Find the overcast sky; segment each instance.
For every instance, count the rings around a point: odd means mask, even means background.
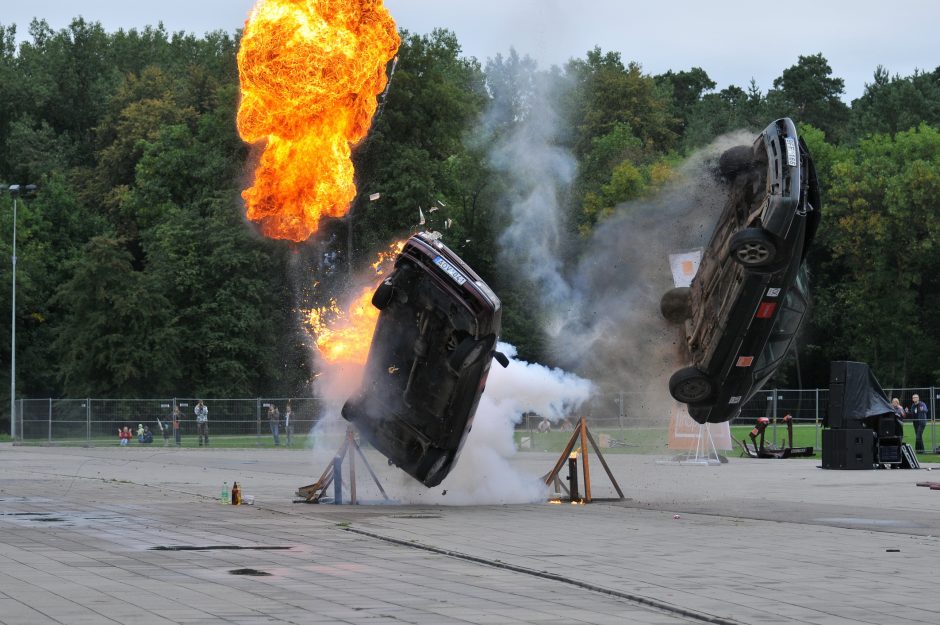
[[[456,32],[466,54],[484,60],[511,47],[534,58],[544,67],[582,56],[595,45],[620,52],[625,61],[636,60],[650,74],[701,66],[722,89],[732,83],[745,88],[753,77],[764,93],[784,69],[796,63],[799,55],[822,53],[829,61],[835,76],[845,79],[847,102],[859,96],[879,63],[893,74],[909,75],[916,69],[931,71],[940,65],[940,3],[936,0],[853,0],[818,0],[808,3],[772,3],[737,0],[711,1],[679,0],[642,3],[625,0],[385,0],[399,26],[420,34],[442,26]],[[169,30],[187,30],[198,34],[217,29],[232,31],[241,26],[255,0],[59,0],[3,1],[0,24],[16,23],[22,40],[33,17],[43,17],[56,29],[63,27],[76,15],[101,22],[108,29],[138,27],[162,21]]]

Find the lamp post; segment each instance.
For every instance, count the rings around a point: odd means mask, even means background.
[[[17,201],[22,191],[30,192],[36,189],[36,185],[26,185],[22,187],[18,185],[9,185],[8,189],[13,199],[13,228],[12,251],[12,285],[11,308],[11,358],[10,421],[11,438],[15,441],[17,432],[16,425],[15,397],[16,393],[16,268],[17,260],[16,251]]]
[[[20,189],[20,185],[10,185],[9,191],[13,198],[13,228],[12,251],[12,281],[11,314],[11,360],[10,419],[11,437],[15,442],[16,438],[15,386],[16,380],[16,357],[15,353],[16,325],[16,267],[17,261],[16,250],[17,200]]]

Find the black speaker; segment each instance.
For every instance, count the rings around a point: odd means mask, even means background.
[[[842,428],[844,424],[843,416],[845,412],[844,403],[844,393],[845,387],[844,383],[838,383],[830,381],[829,394],[828,411],[823,425],[832,428]],[[832,363],[836,365],[842,363]]]
[[[875,434],[871,429],[829,429],[822,432],[822,469],[870,470],[874,468],[874,448]]]
[[[848,365],[851,364],[850,361],[832,361],[830,364],[830,384],[844,384],[847,376]]]
[[[893,414],[892,408],[883,391],[866,363],[847,361],[832,361],[830,367],[830,380],[828,412],[823,424],[831,428],[859,428],[866,417],[879,413]]]
[[[894,414],[889,415],[882,415],[877,418],[877,431],[879,438],[890,438],[902,436],[903,432],[899,426],[897,418]]]

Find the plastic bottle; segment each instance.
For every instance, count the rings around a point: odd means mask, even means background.
[[[223,482],[223,486],[220,495],[220,502],[223,504],[230,504],[230,495],[228,486],[227,482]]]

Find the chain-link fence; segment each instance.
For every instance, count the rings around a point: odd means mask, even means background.
[[[815,448],[821,447],[821,430],[826,421],[829,398],[829,388],[811,389],[765,389],[758,392],[742,408],[740,415],[731,424],[753,426],[760,417],[769,417],[771,425],[767,432],[768,440],[776,444],[786,439],[783,417],[789,414],[793,419],[794,427],[815,427]],[[631,392],[597,394],[569,419],[572,423],[583,414],[593,429],[662,428],[668,423],[675,407],[673,400],[664,401],[660,395]],[[938,438],[936,411],[940,401],[940,388],[934,387],[884,389],[889,398],[898,398],[902,406],[910,406],[914,394],[927,403],[930,413],[924,441],[928,449],[935,450],[940,442]],[[531,433],[536,432],[544,416],[533,412],[524,413],[519,428]],[[550,427],[556,430],[559,426],[557,419]]]
[[[17,400],[16,439],[25,442],[112,444],[117,441],[119,428],[130,427],[135,439],[138,427],[147,426],[153,434],[155,444],[162,444],[165,435],[172,445],[173,439],[170,422],[173,406],[179,406],[182,416],[181,434],[185,444],[196,444],[196,428],[194,411],[197,399],[171,398],[167,399],[24,399]],[[285,439],[284,414],[287,402],[291,402],[294,435],[305,435],[324,415],[326,403],[319,397],[304,398],[204,399],[209,411],[209,437],[219,437],[219,442],[235,445],[271,445],[273,439],[267,415],[269,405],[274,404],[281,412],[281,438]],[[782,418],[789,413],[796,427],[814,427],[816,448],[820,446],[821,430],[827,415],[829,390],[822,389],[763,389],[746,403],[732,425],[753,425],[759,417],[768,417],[772,423],[766,435],[775,444],[786,436]],[[671,400],[664,401],[661,395],[630,392],[597,394],[566,421],[555,420],[550,427],[555,430],[571,425],[583,414],[593,429],[662,428],[668,423],[676,404]],[[904,406],[910,406],[912,396],[916,394],[928,404],[930,421],[924,434],[925,445],[933,451],[939,444],[936,416],[940,398],[937,387],[885,389],[889,398],[897,397]],[[529,412],[523,415],[517,427],[530,433],[537,430],[545,415]]]
[[[16,438],[24,442],[41,442],[109,444],[118,441],[118,430],[128,426],[136,442],[138,428],[148,427],[153,436],[153,444],[175,443],[172,428],[172,414],[174,405],[180,409],[180,438],[190,444],[196,442],[196,425],[194,409],[198,400],[181,398],[159,399],[90,399],[22,399],[17,401]],[[324,402],[319,397],[299,398],[203,399],[207,408],[210,439],[242,445],[266,445],[273,441],[267,407],[275,404],[280,412],[279,437],[286,443],[285,411],[289,400],[292,408],[291,426],[295,435],[307,434],[324,413]]]

